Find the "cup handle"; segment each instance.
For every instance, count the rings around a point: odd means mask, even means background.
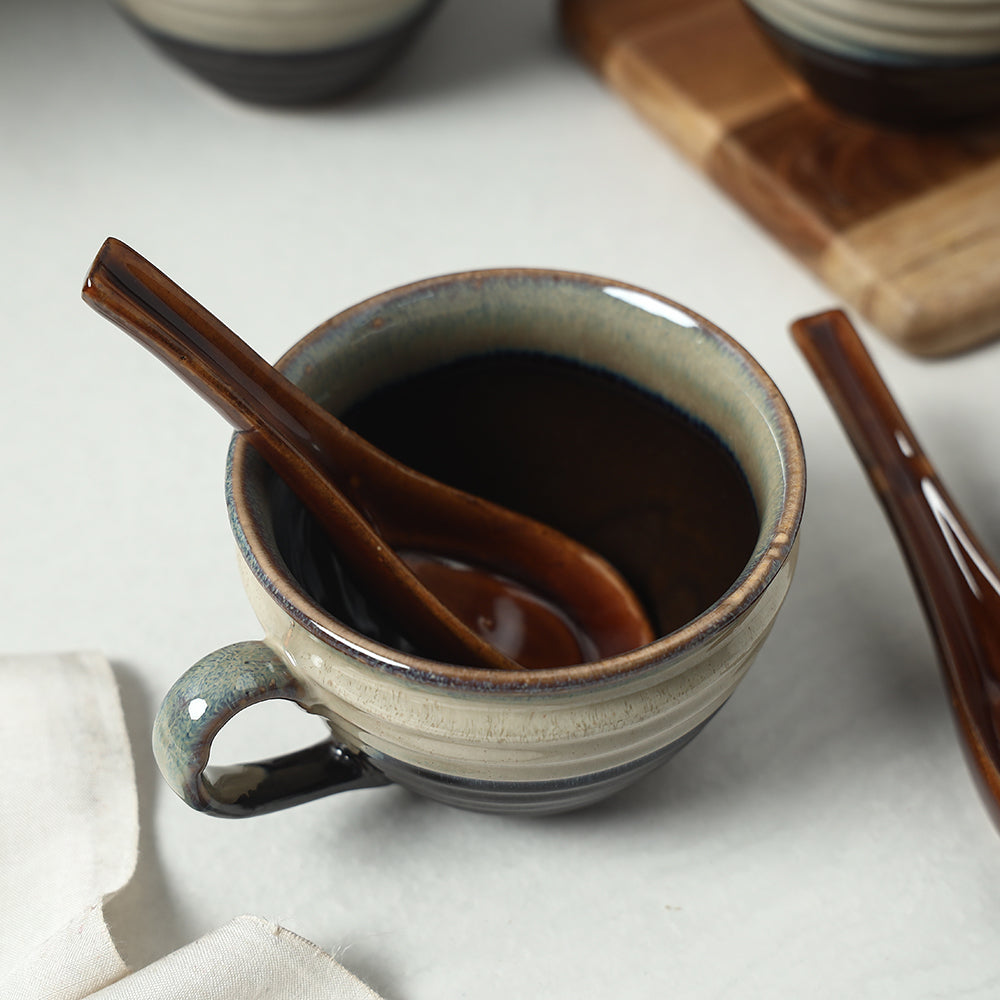
[[[273,759],[225,766],[208,766],[212,742],[225,723],[246,707],[269,699],[286,699],[302,705],[302,688],[275,651],[262,641],[246,641],[226,646],[201,659],[179,678],[167,694],[155,720],[153,730],[153,750],[160,769],[169,785],[192,808],[222,817],[243,817],[271,812],[340,791],[389,784],[389,780],[364,756],[353,753],[331,740]]]

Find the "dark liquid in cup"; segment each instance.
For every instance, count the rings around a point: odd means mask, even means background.
[[[620,378],[572,362],[543,355],[507,352],[452,363],[382,388],[339,415],[342,420],[389,455],[437,479],[551,524],[604,556],[623,574],[644,604],[658,634],[664,635],[684,625],[721,598],[742,572],[754,548],[759,530],[757,510],[747,482],[735,459],[715,435],[668,404]],[[316,602],[356,630],[395,648],[420,653],[353,587],[317,525],[280,480],[273,487],[277,544],[290,570]]]

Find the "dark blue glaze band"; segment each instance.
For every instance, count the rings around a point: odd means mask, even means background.
[[[450,806],[497,814],[542,815],[568,811],[591,805],[617,792],[656,769],[671,758],[692,740],[710,720],[710,716],[674,742],[645,757],[615,768],[571,778],[532,782],[516,782],[458,778],[417,769],[393,760],[377,758],[377,766],[391,780],[421,795]]]

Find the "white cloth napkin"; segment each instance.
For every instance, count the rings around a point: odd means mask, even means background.
[[[138,847],[138,811],[131,752],[113,674],[105,658],[95,653],[0,657],[3,713],[0,724],[0,874],[0,996],[6,1000],[153,1000],[182,997],[186,1000],[380,1000],[374,992],[324,952],[301,937],[257,917],[244,916],[138,971],[129,971],[119,953],[104,913],[105,903],[129,881],[135,867]]]

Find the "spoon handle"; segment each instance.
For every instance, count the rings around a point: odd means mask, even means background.
[[[330,478],[327,462],[317,447],[315,429],[324,422],[320,409],[304,392],[268,364],[231,330],[147,260],[123,243],[110,237],[100,249],[85,283],[83,295],[89,305],[153,352],[243,433],[320,522],[359,581],[382,598],[385,608],[408,635],[433,654],[448,661],[509,670],[520,667],[472,631],[419,582]],[[331,434],[352,434],[330,418]]]
[[[121,241],[108,237],[97,254],[83,290],[83,296],[96,311],[126,331],[170,367],[240,431],[254,431],[265,420],[267,430],[308,454],[314,449],[309,434],[298,415],[309,397],[272,367],[230,329],[157,268]]]
[[[893,527],[935,640],[952,705],[985,802],[995,822],[1000,826],[1000,575],[947,493],[844,312],[834,310],[796,321],[792,327],[794,339],[817,375],[861,461]]]

